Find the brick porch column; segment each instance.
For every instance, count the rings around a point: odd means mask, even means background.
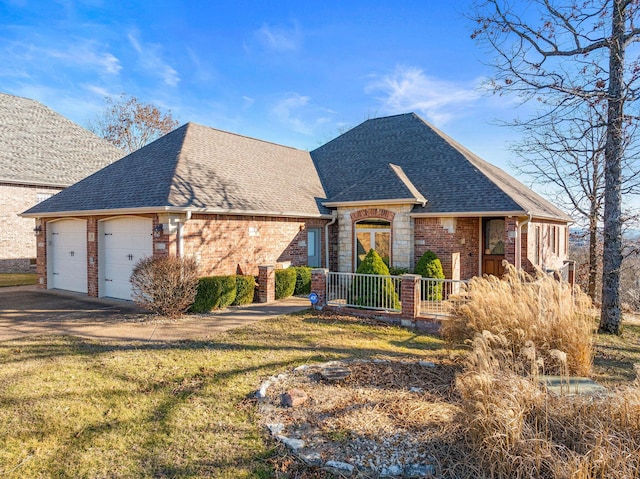
[[[328,274],[329,270],[322,268],[317,268],[312,270],[311,275],[311,292],[317,294],[318,298],[318,302],[315,306],[319,308],[326,306],[326,287]]]
[[[275,269],[274,265],[262,265],[258,267],[259,272],[258,277],[258,283],[259,287],[258,294],[258,301],[261,303],[267,303],[275,301]]]
[[[420,307],[420,298],[421,294],[420,287],[420,282],[421,276],[413,274],[402,274],[401,289],[401,300],[402,310],[401,315],[403,319],[415,320],[419,313]]]

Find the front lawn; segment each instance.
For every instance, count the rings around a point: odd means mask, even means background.
[[[32,285],[37,283],[37,275],[30,273],[0,273],[0,287],[18,286],[25,285]]]
[[[450,354],[439,340],[399,328],[365,325],[343,319],[323,320],[309,314],[278,318],[220,335],[212,342],[98,342],[69,337],[38,337],[0,343],[0,476],[9,478],[42,477],[274,477],[274,446],[259,425],[253,401],[247,399],[264,379],[302,364],[344,358],[436,359]]]

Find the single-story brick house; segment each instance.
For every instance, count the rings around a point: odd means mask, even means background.
[[[21,213],[37,203],[46,199],[123,156],[124,152],[102,139],[36,101],[7,94],[0,92],[0,273],[35,271],[36,261],[36,239],[33,220],[19,217]]]
[[[42,287],[69,289],[95,296],[130,298],[129,274],[137,259],[149,255],[195,256],[202,275],[227,274],[257,274],[258,265],[284,263],[326,267],[335,271],[354,272],[366,252],[373,246],[392,266],[411,269],[428,248],[440,256],[447,277],[465,279],[481,274],[501,274],[503,258],[526,269],[560,267],[567,256],[569,216],[498,168],[486,162],[412,113],[368,120],[313,151],[308,152],[189,123],[103,169],[24,213],[25,217],[34,218],[43,231],[38,241],[38,270]]]

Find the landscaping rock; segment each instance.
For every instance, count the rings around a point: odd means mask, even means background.
[[[295,407],[299,406],[303,404],[308,400],[308,396],[304,390],[295,388],[288,391],[282,395],[281,400],[281,404],[285,407]]]
[[[275,436],[279,435],[280,433],[284,431],[284,424],[280,423],[271,423],[266,425],[271,434]]]
[[[419,361],[419,363],[418,364],[423,367],[431,368],[435,368],[436,366],[434,362],[428,361]]]
[[[391,477],[400,476],[403,474],[403,470],[402,466],[398,465],[392,465],[390,466],[382,469],[380,473],[381,478],[382,477]]]
[[[255,395],[256,398],[261,399],[265,398],[267,395],[267,391],[271,384],[271,382],[267,380],[262,383],[259,388]]]
[[[281,442],[288,448],[292,451],[295,452],[305,447],[305,441],[300,439],[291,438],[281,435],[277,435],[277,439]]]
[[[432,465],[424,464],[413,464],[406,467],[404,473],[406,478],[429,478],[433,477],[435,473],[435,469]]]
[[[299,453],[299,458],[304,461],[308,465],[314,467],[322,466],[322,458],[319,452],[313,451],[303,452]]]
[[[346,472],[350,474],[354,471],[354,466],[350,464],[343,462],[335,461],[331,460],[333,461],[327,461],[325,464],[326,467],[334,469],[342,472]]]
[[[339,366],[334,366],[332,367],[327,367],[321,370],[320,374],[323,379],[334,382],[346,379],[350,375],[350,371],[348,368]]]

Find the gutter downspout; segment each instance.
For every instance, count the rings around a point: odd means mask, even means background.
[[[328,271],[330,269],[329,264],[329,226],[333,225],[338,219],[338,214],[337,210],[332,210],[332,219],[329,223],[325,224],[325,267]]]
[[[532,219],[533,214],[531,212],[527,212],[528,216],[526,220],[521,223],[517,222],[516,235],[517,246],[516,253],[516,269],[521,271],[522,267],[522,246],[521,242],[522,230],[522,226],[527,225]]]

